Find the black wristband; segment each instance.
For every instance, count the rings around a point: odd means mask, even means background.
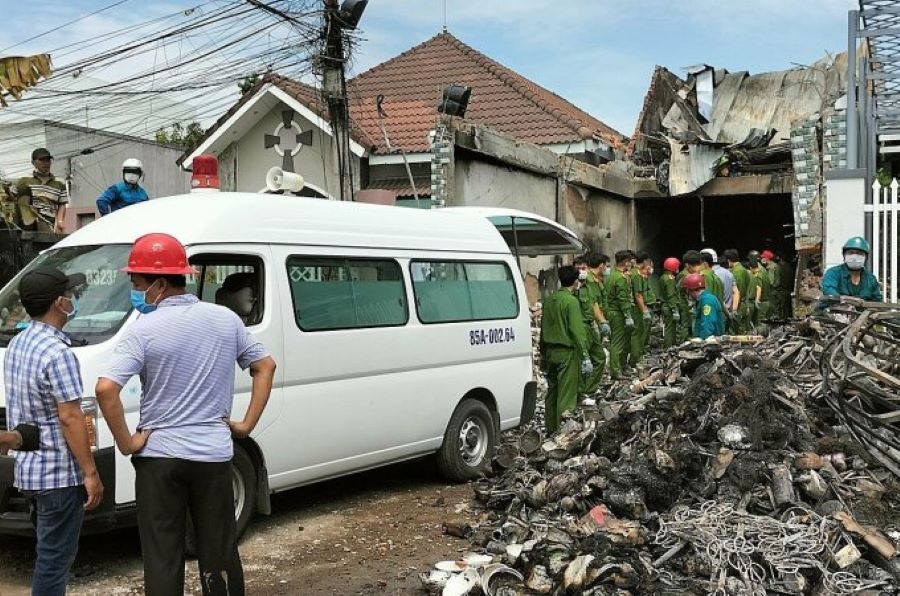
[[[13,430],[19,433],[22,438],[22,444],[18,451],[31,451],[38,450],[40,445],[39,434],[39,430],[37,426],[23,423],[16,426]]]

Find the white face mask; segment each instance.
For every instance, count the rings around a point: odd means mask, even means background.
[[[139,180],[140,176],[135,173],[125,173],[123,177],[125,182],[131,184],[137,184]]]
[[[587,280],[588,274],[586,270],[581,270],[580,269],[578,279],[581,281]]]
[[[864,268],[866,260],[866,255],[854,254],[845,254],[844,257],[844,262],[850,270],[860,270]]]

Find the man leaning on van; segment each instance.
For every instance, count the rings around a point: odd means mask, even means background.
[[[99,379],[96,390],[97,400],[119,448],[125,455],[134,453],[137,513],[144,563],[145,593],[149,596],[167,596],[184,593],[186,515],[189,511],[196,532],[199,570],[203,595],[244,595],[244,577],[236,542],[236,527],[231,474],[232,438],[246,438],[255,427],[269,398],[276,364],[261,343],[254,340],[236,314],[223,306],[202,302],[186,291],[186,276],[194,273],[181,243],[171,235],[155,233],[137,238],[124,271],[132,277],[131,305],[140,313],[137,320],[124,332],[106,372]],[[143,384],[138,432],[132,435],[127,426],[120,397],[121,388],[134,376],[139,374]],[[250,404],[242,421],[231,420],[236,362],[253,376]]]

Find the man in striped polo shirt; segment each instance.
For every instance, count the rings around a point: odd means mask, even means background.
[[[254,340],[236,314],[223,306],[207,303],[186,292],[186,275],[193,273],[184,248],[174,237],[164,234],[149,234],[136,240],[125,271],[132,276],[132,304],[141,315],[123,334],[110,364],[95,389],[101,409],[122,454],[131,454],[133,437],[127,426],[120,398],[120,390],[132,376],[139,375],[143,386],[138,429],[150,434],[145,448],[131,460],[135,468],[137,513],[144,563],[145,595],[166,596],[184,593],[184,542],[188,510],[196,532],[201,587],[203,595],[244,595],[244,578],[236,542],[236,530],[231,471],[232,437],[245,438],[253,431],[266,405],[274,377],[275,363],[261,343]],[[242,421],[231,421],[235,362],[253,376],[250,404]]]
[[[65,594],[69,571],[75,559],[84,509],[94,509],[102,501],[103,489],[91,452],[87,430],[80,404],[83,394],[80,368],[62,328],[78,311],[76,291],[86,280],[82,274],[67,276],[54,267],[39,267],[24,275],[19,284],[21,302],[32,319],[31,324],[10,341],[4,358],[4,377],[7,405],[7,428],[33,422],[39,429],[39,450],[15,453],[15,486],[21,490],[32,506],[37,538],[37,553],[32,588],[33,596],[52,596]]]
[[[32,176],[19,179],[12,190],[18,205],[22,226],[26,229],[49,232],[64,233],[66,212],[69,198],[65,182],[56,178],[51,172],[53,157],[46,148],[37,148],[32,153],[32,162],[34,169]]]

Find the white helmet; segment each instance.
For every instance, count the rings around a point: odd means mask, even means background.
[[[135,158],[129,158],[124,161],[122,165],[122,169],[134,169],[143,170],[143,166],[141,161]]]
[[[137,184],[143,175],[143,168],[142,163],[140,160],[133,158],[129,158],[124,161],[122,165],[123,175],[123,179],[130,184]]]
[[[713,262],[716,263],[718,262],[718,258],[717,254],[715,250],[711,248],[705,248],[700,251],[702,253],[706,253],[710,255],[711,255]]]

